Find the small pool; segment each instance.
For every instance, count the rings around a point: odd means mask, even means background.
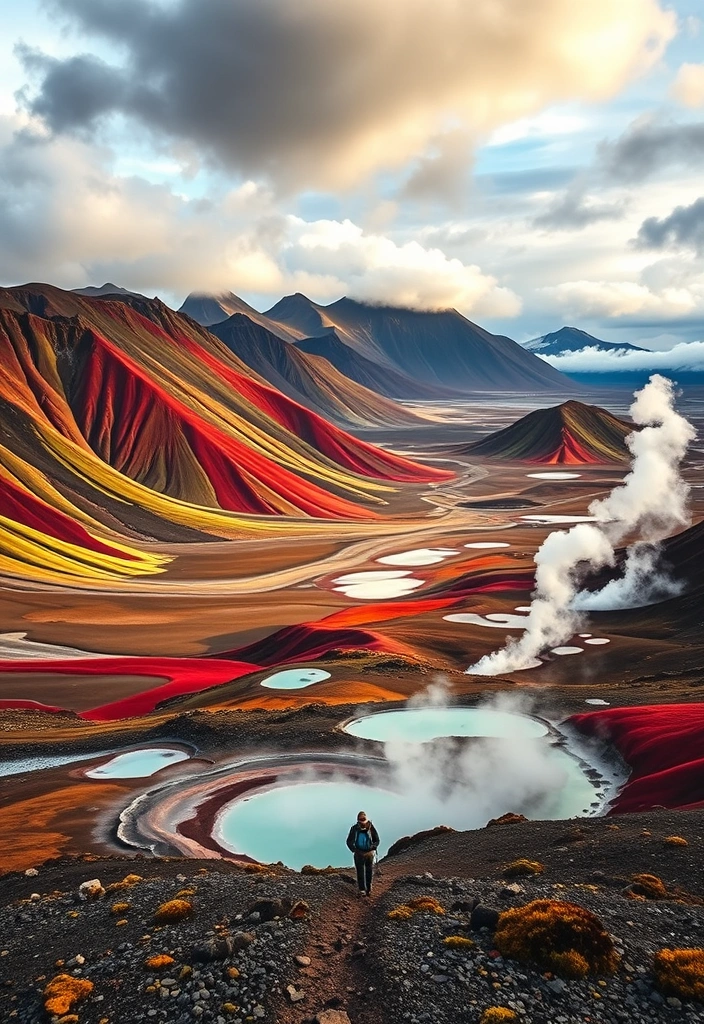
[[[280,671],[268,677],[260,683],[263,687],[281,690],[292,690],[301,689],[331,677],[331,673],[320,669],[292,669]]]
[[[552,654],[560,656],[567,656],[580,654],[584,652],[582,647],[575,646],[559,646],[551,650]]]
[[[536,738],[548,735],[548,727],[538,720],[527,716],[480,708],[432,708],[405,708],[368,715],[351,721],[344,727],[346,732],[356,737],[383,742],[398,741],[421,743],[444,737],[497,737],[506,738],[519,737]]]
[[[442,617],[447,621],[477,625],[492,628],[517,629],[526,629],[527,616],[501,613],[490,613],[485,616],[475,613],[451,613]]]
[[[580,478],[582,474],[573,472],[553,471],[528,473],[527,475],[530,478],[545,480],[570,480]]]
[[[535,514],[523,516],[520,518],[525,521],[543,525],[556,524],[572,524],[596,521],[596,517],[590,516],[580,516],[541,514],[543,515]]]
[[[485,542],[473,542],[465,544],[464,547],[470,549],[497,549],[510,547],[510,543],[506,542],[487,541]]]
[[[171,748],[144,748],[121,753],[102,764],[85,772],[86,777],[103,779],[108,778],[139,778],[151,776],[166,766],[186,760],[191,756],[187,751]]]
[[[409,570],[372,570],[348,574],[339,577],[334,580],[334,590],[342,593],[351,598],[362,600],[382,600],[398,598],[410,593],[424,584],[423,580],[412,577]]]
[[[421,548],[393,554],[376,559],[381,564],[413,567],[437,564],[450,557],[459,553],[458,549],[436,548]]]

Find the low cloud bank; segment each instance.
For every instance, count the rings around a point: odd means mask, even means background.
[[[664,351],[603,350],[596,347],[587,347],[579,351],[556,355],[544,355],[538,352],[536,354],[557,369],[567,374],[574,373],[601,373],[654,372],[661,371],[666,373],[689,372],[704,372],[704,341],[681,342],[671,349]]]

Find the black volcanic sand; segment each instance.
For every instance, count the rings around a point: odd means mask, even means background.
[[[354,1024],[381,1024],[404,1019],[430,1024],[474,1023],[486,1007],[521,1003],[523,1020],[543,1024],[555,1021],[675,1021],[704,1019],[702,1004],[666,1003],[655,989],[651,955],[664,946],[693,947],[704,934],[704,886],[701,870],[704,811],[650,813],[568,822],[523,822],[413,839],[403,851],[382,861],[371,900],[357,900],[349,868],[331,874],[306,876],[277,867],[253,874],[230,862],[114,857],[60,858],[41,867],[36,875],[12,874],[0,879],[1,1018],[31,1024],[44,1020],[40,995],[48,979],[60,971],[90,980],[95,988],[78,1010],[81,1024],[98,1024],[106,1019],[135,1024],[153,1018],[179,1024],[195,1019],[194,1005],[204,1006],[203,1020],[258,1018],[280,1024],[302,1024],[330,1006],[343,1009]],[[614,976],[557,982],[535,966],[497,958],[490,932],[472,932],[468,909],[475,900],[500,912],[536,898],[568,900],[596,912],[614,939],[621,960]],[[194,957],[194,947],[213,934],[234,934],[245,930],[252,941],[244,950],[205,964]],[[258,899],[304,899],[308,908],[304,921],[266,921],[248,916]],[[152,918],[157,906],[181,893],[195,908],[190,920],[157,927]],[[419,896],[432,896],[447,912],[443,915],[420,913],[410,921],[388,921],[388,911]],[[628,897],[633,874],[658,874],[668,890],[665,899],[636,901]],[[136,884],[86,903],[78,899],[78,885],[95,877],[106,887],[130,873],[142,876]],[[544,874],[506,885],[503,866],[523,855],[542,862]],[[474,947],[454,953],[442,944],[446,935],[472,936]],[[175,962],[160,970],[147,968],[144,961],[155,954],[168,954]],[[674,833],[686,838],[688,846],[670,848],[663,840]],[[285,989],[290,984],[304,997],[293,1005]],[[117,901],[130,905],[118,913],[110,912]]]

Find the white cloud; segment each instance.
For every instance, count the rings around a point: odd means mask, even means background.
[[[699,108],[704,107],[704,64],[685,63],[681,66],[671,89],[671,95],[680,103],[691,108]]]
[[[543,288],[542,293],[558,308],[570,317],[613,318],[642,315],[657,318],[669,318],[690,315],[699,311],[704,312],[704,275],[678,286],[668,285],[656,289],[638,281],[627,281],[581,280],[564,282],[558,285]]]
[[[521,310],[518,298],[477,266],[447,257],[440,249],[412,240],[397,241],[381,233],[366,232],[350,220],[306,220],[279,212],[272,192],[251,180],[217,198],[188,198],[174,193],[168,186],[110,173],[111,153],[66,137],[47,140],[16,132],[29,127],[12,118],[0,118],[0,231],[4,244],[0,252],[0,279],[12,284],[29,278],[47,280],[68,287],[110,280],[142,292],[232,289],[278,299],[284,292],[303,290],[319,300],[335,299],[346,293],[362,299],[429,308],[456,306],[468,314],[512,316]]]
[[[289,259],[322,273],[325,268],[346,283],[346,289],[351,296],[373,302],[383,302],[419,308],[443,308],[454,306],[463,311],[485,316],[515,316],[520,310],[520,299],[508,289],[500,287],[495,278],[482,272],[477,265],[466,265],[456,258],[449,259],[439,248],[426,248],[415,240],[400,245],[385,236],[364,233],[361,228],[348,220],[343,222],[319,221],[308,225],[298,222],[299,235]]]
[[[667,373],[688,372],[704,372],[704,341],[680,342],[667,351],[604,351],[597,348],[587,348],[580,351],[558,356],[539,356],[564,373],[598,373],[635,372],[663,372]]]
[[[87,131],[118,113],[146,127],[159,138],[196,145],[201,154],[249,176],[266,175],[286,186],[349,186],[381,168],[401,166],[423,154],[448,129],[465,128],[478,137],[565,100],[603,101],[617,94],[624,85],[656,64],[676,30],[676,17],[656,0],[482,0],[356,0],[352,5],[324,0],[266,1],[181,0],[178,4],[131,0],[128,15],[111,0],[49,0],[49,6],[68,18],[79,30],[108,43],[124,56],[124,65],[113,65],[84,54],[56,60],[26,50],[25,64],[40,80],[31,108],[57,131]]]

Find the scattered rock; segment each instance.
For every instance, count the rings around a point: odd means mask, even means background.
[[[286,987],[286,991],[291,1003],[295,1004],[300,1002],[305,999],[305,991],[298,989],[292,984],[291,984]]]
[[[294,957],[296,964],[303,967],[307,967],[311,965],[311,958],[305,955],[299,954]]]
[[[207,962],[227,959],[236,952],[246,949],[255,939],[255,935],[251,932],[245,932],[239,931],[232,935],[217,935],[193,946],[191,953],[193,959],[199,962]]]
[[[318,1013],[315,1018],[316,1024],[351,1024],[349,1016],[344,1010],[336,1009],[327,1009]]]
[[[99,879],[96,878],[82,882],[79,886],[78,891],[79,898],[84,901],[97,899],[104,895],[105,890]]]
[[[470,926],[473,930],[477,931],[482,928],[486,928],[490,931],[495,931],[497,926],[500,914],[498,910],[479,904],[474,907],[471,913]]]

